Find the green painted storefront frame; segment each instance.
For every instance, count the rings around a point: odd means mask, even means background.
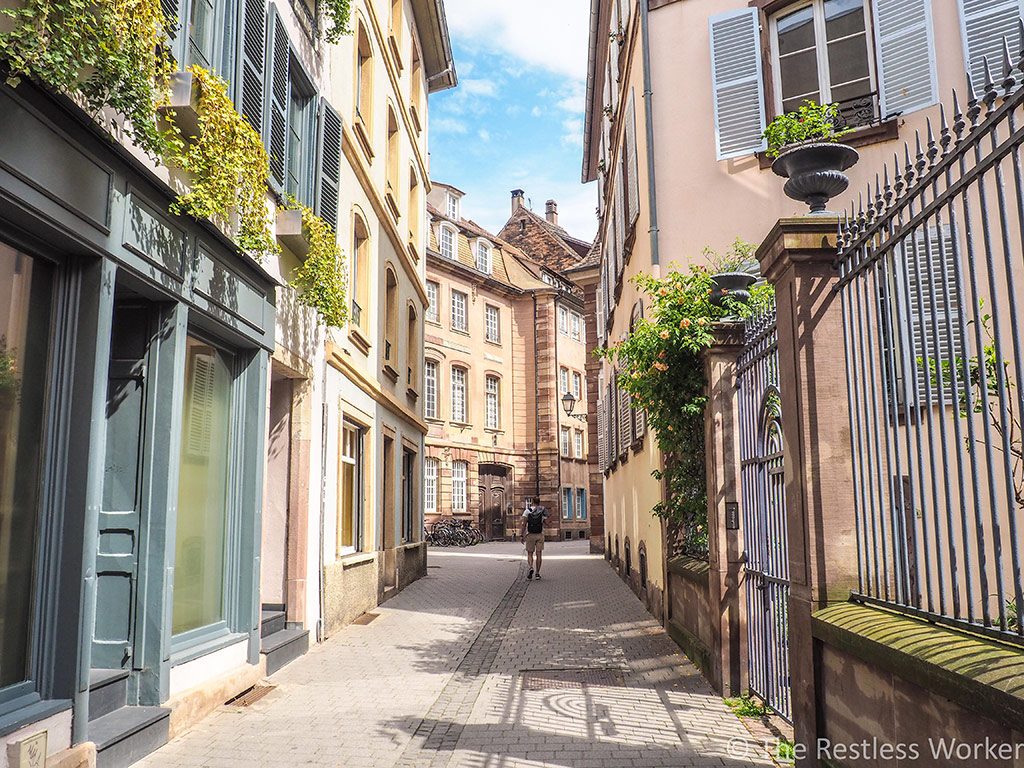
[[[259,567],[266,396],[274,330],[274,278],[237,249],[212,225],[166,214],[173,192],[127,151],[112,141],[67,99],[23,83],[16,89],[0,85],[0,235],[14,247],[57,264],[51,380],[57,384],[51,393],[41,511],[31,687],[16,702],[0,691],[0,735],[73,704],[73,742],[86,737],[91,639],[95,616],[96,523],[103,490],[104,414],[115,286],[119,283],[160,304],[154,387],[158,404],[149,437],[150,452],[144,482],[151,510],[140,533],[137,627],[142,658],[134,660],[130,698],[143,704],[163,703],[170,696],[170,666],[217,644],[211,632],[196,632],[190,650],[170,635],[178,454],[181,439],[185,336],[194,328],[233,350],[239,363],[232,403],[234,477],[230,535],[235,544],[229,562],[226,623],[231,641],[248,638],[248,662],[259,662]]]

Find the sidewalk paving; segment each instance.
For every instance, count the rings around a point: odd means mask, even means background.
[[[376,610],[380,617],[365,626],[351,625],[269,679],[276,689],[245,710],[224,707],[141,763],[142,768],[181,766],[334,766],[356,768],[616,768],[772,766],[765,753],[602,558],[588,555],[586,542],[547,544],[541,581],[526,581],[520,544],[496,543],[458,550],[430,549],[428,575]]]

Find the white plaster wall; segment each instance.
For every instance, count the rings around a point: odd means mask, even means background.
[[[170,698],[247,664],[248,652],[248,638],[201,657],[172,667],[170,673]]]
[[[26,726],[2,737],[2,749],[0,749],[0,768],[9,768],[8,747],[42,731],[47,731],[47,756],[71,747],[72,710],[70,708],[65,711]]]

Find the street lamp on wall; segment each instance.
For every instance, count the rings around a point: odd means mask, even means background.
[[[576,414],[572,414],[576,404],[576,399],[570,391],[566,391],[561,400],[565,413],[572,418],[585,422],[587,419],[587,415]]]

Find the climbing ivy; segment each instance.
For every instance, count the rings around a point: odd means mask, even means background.
[[[77,97],[86,110],[97,117],[106,106],[126,116],[130,138],[155,159],[166,153],[168,136],[155,119],[157,107],[165,100],[161,87],[175,66],[167,41],[167,25],[159,0],[25,0],[14,7],[0,8],[0,57],[4,63],[9,84],[17,86],[23,76]]]
[[[324,38],[330,43],[338,43],[342,36],[352,33],[349,26],[351,18],[351,0],[324,0],[323,7],[330,24],[324,32]]]
[[[188,69],[198,84],[198,136],[185,139],[179,135],[172,142],[168,160],[190,175],[190,188],[172,204],[172,212],[188,214],[194,217],[229,219],[233,215],[237,216],[237,241],[239,246],[259,259],[278,250],[269,229],[266,196],[269,167],[268,157],[260,136],[235,109],[223,80],[198,65]]]
[[[297,291],[299,303],[316,310],[323,323],[329,326],[341,327],[347,320],[346,282],[343,256],[338,245],[335,230],[310,209],[292,201],[292,208],[301,211],[303,232],[309,244],[309,249],[305,261],[295,272],[290,284]]]

